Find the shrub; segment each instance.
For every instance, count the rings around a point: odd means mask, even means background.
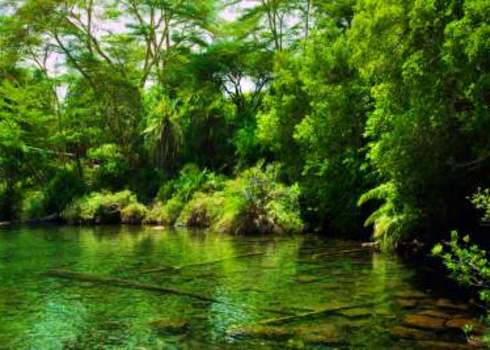
[[[295,185],[289,187],[277,182],[277,167],[270,167],[263,171],[260,165],[242,172],[236,179],[226,181],[222,190],[209,193],[199,192],[195,194],[192,200],[187,203],[180,216],[178,222],[190,226],[211,227],[222,232],[226,232],[244,234],[253,233],[292,232],[300,232],[303,228],[298,200],[299,196],[299,187]]]
[[[141,224],[144,220],[148,213],[148,209],[143,205],[139,203],[132,203],[122,209],[121,214],[121,222],[127,224]]]
[[[96,148],[89,149],[88,153],[88,157],[90,160],[95,165],[90,177],[92,178],[91,185],[97,189],[105,189],[118,190],[124,187],[127,182],[130,167],[128,161],[124,156],[118,146],[114,144],[104,144]]]
[[[201,171],[198,167],[192,164],[187,164],[180,172],[177,178],[169,181],[162,185],[157,196],[156,202],[153,206],[146,221],[148,223],[154,223],[172,225],[176,223],[179,225],[203,226],[203,223],[194,222],[191,217],[195,215],[192,213],[194,205],[200,206],[196,201],[193,201],[193,197],[198,191],[202,193],[212,193],[223,188],[225,181],[224,177],[215,174],[206,170]],[[187,208],[187,212],[182,214],[183,208]],[[201,200],[206,196],[202,195]],[[178,218],[182,215],[182,219]]]
[[[144,223],[148,224],[171,225],[175,224],[185,204],[179,197],[173,197],[164,204],[162,202],[158,201],[151,207],[144,222]]]
[[[173,197],[179,197],[185,202],[189,201],[194,193],[200,189],[202,185],[206,182],[209,172],[205,170],[201,171],[195,164],[188,164],[179,172],[179,176],[175,179],[168,181],[160,187],[157,197],[158,200],[165,202]]]
[[[129,191],[125,190],[117,193],[101,192],[93,192],[74,201],[62,212],[62,216],[68,223],[91,224],[109,224],[120,223],[122,211],[131,204],[138,204],[137,200],[135,195]]]
[[[46,215],[45,204],[45,194],[41,191],[26,191],[23,196],[22,203],[21,220],[27,220],[42,217]]]
[[[74,171],[64,170],[55,175],[54,177],[43,190],[44,204],[44,210],[45,214],[58,214],[70,203],[76,198],[86,193],[87,187],[85,183],[78,177]]]
[[[472,244],[469,235],[464,236],[460,242],[458,232],[452,231],[450,242],[440,243],[434,246],[432,250],[432,254],[441,258],[444,264],[449,271],[449,276],[463,286],[474,288],[478,291],[480,299],[486,306],[487,314],[486,320],[487,326],[490,325],[490,262],[487,252],[476,244]],[[484,210],[482,221],[488,222],[490,218],[490,191],[487,189],[483,191],[480,190],[474,195],[470,199],[476,208]],[[483,338],[485,345],[490,346],[490,332],[487,332]]]
[[[16,219],[20,209],[21,203],[20,189],[16,186],[4,186],[0,184],[0,220],[11,220]]]
[[[303,228],[303,223],[300,215],[299,198],[300,193],[298,185],[286,186],[277,181],[279,169],[277,165],[269,166],[263,171],[261,164],[244,171],[234,180],[228,181],[225,188],[226,198],[223,213],[217,225],[219,230],[240,233],[300,232]]]
[[[157,202],[152,205],[149,209],[147,214],[143,222],[143,223],[148,224],[155,224],[159,225],[166,224],[166,216],[163,209],[163,205],[162,203],[157,201]]]
[[[475,207],[476,208],[483,211],[482,221],[487,223],[490,222],[490,190],[488,189],[483,190],[479,189],[478,192],[471,197],[471,201]]]
[[[219,216],[220,211],[224,204],[224,196],[220,193],[215,193],[211,194],[202,192],[198,192],[194,196],[191,201],[186,204],[181,213],[177,221],[177,225],[182,226],[205,228],[209,227],[216,221]]]
[[[457,281],[460,285],[473,288],[477,290],[481,301],[485,304],[487,312],[485,323],[490,326],[490,319],[488,310],[490,310],[490,262],[488,258],[487,252],[476,245],[470,242],[470,238],[467,234],[460,242],[457,231],[451,232],[451,239],[449,243],[444,244],[438,244],[433,248],[432,252],[434,256],[441,257],[443,262],[449,271],[450,277]],[[483,338],[484,343],[490,347],[490,332],[487,331]],[[471,327],[465,329],[471,334]]]

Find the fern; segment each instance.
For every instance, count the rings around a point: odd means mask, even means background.
[[[365,227],[373,225],[373,237],[380,242],[385,249],[395,248],[403,237],[415,223],[418,217],[415,211],[411,208],[405,205],[400,205],[398,190],[393,182],[386,182],[370,190],[362,195],[358,201],[358,206],[363,205],[372,200],[381,200],[384,202],[365,220]]]

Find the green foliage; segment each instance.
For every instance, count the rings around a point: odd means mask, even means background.
[[[373,237],[382,243],[383,248],[388,249],[395,248],[401,239],[406,237],[407,233],[414,229],[418,219],[420,218],[415,210],[407,206],[402,202],[400,202],[396,186],[392,183],[388,182],[368,191],[359,197],[358,205],[363,205],[370,201],[375,200],[383,203],[366,219],[365,224],[367,226],[374,225]]]
[[[120,190],[127,184],[127,178],[129,175],[129,165],[127,160],[122,153],[119,147],[115,144],[104,144],[98,147],[89,149],[87,154],[89,161],[93,162],[95,165],[91,172],[92,184],[93,188],[97,189]]]
[[[40,218],[46,215],[46,204],[45,195],[43,191],[27,191],[23,193],[22,204],[21,220],[28,220],[33,219]]]
[[[482,221],[486,222],[490,222],[490,189],[486,189],[484,190],[480,190],[475,194],[471,197],[471,201],[474,206],[482,211],[483,211]]]
[[[182,211],[188,202],[192,200],[194,194],[200,190],[204,195],[223,188],[224,178],[206,170],[201,171],[196,165],[187,164],[180,172],[178,177],[165,183],[160,189],[157,196],[157,203],[153,205],[149,215],[148,222],[163,223],[163,224],[172,225],[176,223]],[[185,223],[179,220],[180,225]]]
[[[141,224],[145,219],[148,214],[148,209],[143,205],[139,203],[130,203],[121,210],[121,222],[125,224]]]
[[[197,192],[183,210],[179,218],[180,223],[202,227],[211,227],[222,232],[242,234],[253,233],[288,232],[300,232],[303,228],[303,223],[301,219],[298,200],[300,194],[299,187],[295,185],[288,187],[278,182],[278,167],[270,166],[264,171],[260,165],[248,169],[239,174],[236,179],[226,181],[222,190],[209,193]]]
[[[10,220],[15,219],[18,215],[22,206],[20,192],[16,187],[4,186],[0,185],[0,220]]]
[[[42,189],[44,200],[44,211],[48,214],[58,214],[74,199],[86,193],[87,189],[86,185],[78,176],[74,171],[68,170],[64,170],[57,173],[48,183],[46,188]]]
[[[62,213],[62,218],[68,222],[74,224],[116,224],[121,222],[123,211],[126,214],[125,219],[131,220],[134,213],[136,218],[142,211],[141,206],[139,206],[135,195],[129,191],[125,190],[117,193],[103,192],[93,192],[74,201],[65,208]]]
[[[432,250],[433,255],[441,258],[449,273],[450,277],[463,286],[473,288],[477,290],[481,301],[486,308],[487,312],[486,323],[490,325],[490,318],[487,311],[490,310],[490,263],[487,252],[472,242],[468,234],[460,240],[457,231],[451,232],[451,239],[449,243],[435,245]],[[490,335],[487,331],[482,338],[486,346],[490,345]],[[465,332],[471,333],[471,326],[465,327]]]
[[[458,232],[454,231],[451,234],[451,239],[446,248],[441,244],[435,245],[432,251],[433,255],[441,257],[444,263],[450,272],[450,276],[463,285],[474,287],[480,289],[480,296],[483,302],[490,304],[490,262],[486,251],[480,248],[475,244],[471,244],[469,235],[464,236],[460,242]]]

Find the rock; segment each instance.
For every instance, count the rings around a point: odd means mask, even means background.
[[[402,309],[412,309],[416,307],[418,303],[416,300],[406,299],[401,299],[397,301],[397,305]]]
[[[342,334],[338,328],[332,324],[321,324],[319,325],[307,326],[299,327],[294,330],[295,335],[299,337],[306,343],[324,345],[337,345],[346,342]]]
[[[414,328],[433,330],[437,331],[444,329],[444,327],[446,320],[444,319],[431,317],[419,314],[414,314],[406,316],[404,320],[404,325]]]
[[[416,341],[417,347],[415,348],[419,349],[432,350],[464,350],[475,349],[470,346],[466,344],[457,343],[441,341],[434,341],[425,340],[421,341]]]
[[[452,317],[448,314],[441,311],[430,309],[429,310],[425,310],[417,314],[422,315],[437,318],[448,319]]]
[[[321,325],[307,326],[292,328],[264,326],[254,326],[232,327],[227,332],[228,336],[278,341],[291,340],[291,339],[300,340],[304,343],[324,345],[337,345],[345,342],[345,340],[338,328],[330,324],[325,324]]]
[[[430,332],[413,328],[410,328],[402,326],[395,326],[389,329],[390,334],[396,338],[408,339],[419,340],[428,340],[433,339],[434,335],[432,332]]]
[[[310,344],[325,345],[333,346],[345,343],[345,340],[341,337],[330,337],[322,335],[313,334],[311,335],[306,335],[303,337],[303,341]]]
[[[254,338],[270,340],[284,340],[289,338],[293,335],[291,331],[285,328],[281,327],[259,326],[245,326],[241,327],[234,327],[230,328],[227,332],[228,336],[237,337]]]
[[[458,302],[449,300],[450,299],[438,299],[436,303],[437,306],[443,308],[447,309],[462,310],[468,310],[468,305],[463,303]]]
[[[180,334],[184,333],[189,329],[189,325],[188,321],[181,319],[163,319],[159,320],[149,322],[153,329],[159,333],[166,334]]]
[[[467,326],[471,330],[470,333],[479,335],[483,334],[485,330],[485,326],[478,321],[473,319],[457,318],[455,318],[450,320],[446,322],[446,327],[454,329],[459,329],[464,330]]]
[[[157,226],[153,226],[152,229],[155,230],[164,230],[165,228],[164,226],[158,225]]]

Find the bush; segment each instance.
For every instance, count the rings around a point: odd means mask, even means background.
[[[303,228],[298,200],[300,192],[297,185],[287,187],[277,181],[278,167],[270,167],[263,171],[260,165],[242,172],[236,179],[226,181],[222,190],[209,193],[199,192],[195,194],[192,200],[188,202],[179,218],[178,222],[189,226],[210,227],[220,231],[241,234],[253,233],[292,232],[300,232]]]
[[[205,228],[209,227],[219,218],[220,211],[224,204],[224,196],[220,193],[209,194],[209,193],[198,192],[194,196],[191,201],[186,204],[181,213],[177,221],[177,225],[182,226]]]
[[[471,244],[469,235],[463,237],[461,242],[457,232],[453,231],[451,234],[451,239],[449,243],[444,244],[437,244],[432,251],[433,255],[440,257],[448,270],[450,277],[457,281],[460,285],[473,288],[477,290],[481,301],[485,304],[487,312],[486,322],[487,326],[490,325],[490,318],[489,314],[490,306],[490,262],[486,251],[482,249],[475,244]],[[483,337],[484,344],[490,347],[490,332],[486,332]],[[471,326],[464,329],[471,334]]]
[[[22,205],[21,218],[23,220],[27,220],[31,219],[40,218],[46,215],[45,204],[45,194],[41,191],[25,191],[22,201]]]
[[[185,204],[178,196],[173,197],[164,204],[158,201],[154,203],[149,212],[144,222],[148,224],[171,225],[175,224]]]
[[[166,221],[166,216],[163,209],[163,205],[162,203],[157,201],[157,202],[152,205],[149,209],[147,214],[143,222],[145,224],[154,224],[158,225],[167,224]]]
[[[73,202],[62,212],[62,216],[68,223],[85,224],[116,224],[121,222],[122,215],[122,211],[130,205],[138,204],[136,197],[132,192],[126,190],[117,193],[101,192],[93,192],[78,199]]]
[[[196,165],[188,164],[180,171],[178,178],[169,181],[160,187],[155,204],[153,205],[145,222],[152,223],[170,225],[178,224],[179,225],[188,225],[187,221],[194,222],[189,216],[193,216],[191,208],[197,203],[193,200],[194,194],[198,192],[205,193],[212,193],[223,188],[225,182],[225,178],[215,174],[206,170],[201,171]],[[182,214],[182,210],[187,207],[187,213]],[[203,226],[197,223],[189,226]],[[182,220],[178,218],[182,215]]]
[[[125,224],[141,224],[145,219],[148,213],[148,209],[143,205],[139,203],[132,203],[127,206],[121,211],[121,222]]]
[[[123,188],[127,183],[130,167],[128,161],[124,156],[118,146],[114,144],[104,144],[99,147],[89,149],[88,153],[88,157],[93,164],[95,164],[94,168],[90,175],[92,188],[103,189],[119,190]]]
[[[200,189],[203,184],[207,181],[207,178],[210,173],[206,170],[202,171],[194,164],[188,164],[179,172],[179,176],[175,179],[168,181],[160,187],[157,197],[158,200],[165,202],[173,197],[179,197],[185,202],[189,201],[194,193]]]
[[[44,213],[48,215],[51,214],[58,214],[70,203],[76,198],[79,197],[87,192],[87,185],[78,177],[74,171],[64,170],[55,175],[54,177],[43,190],[44,204]]]
[[[11,220],[16,219],[20,209],[21,203],[20,189],[16,186],[9,186],[11,187],[0,185],[0,221],[5,220]]]
[[[482,220],[482,221],[487,223],[490,222],[490,190],[488,189],[483,190],[479,189],[478,192],[471,197],[471,201],[474,206],[478,209],[483,211]]]

